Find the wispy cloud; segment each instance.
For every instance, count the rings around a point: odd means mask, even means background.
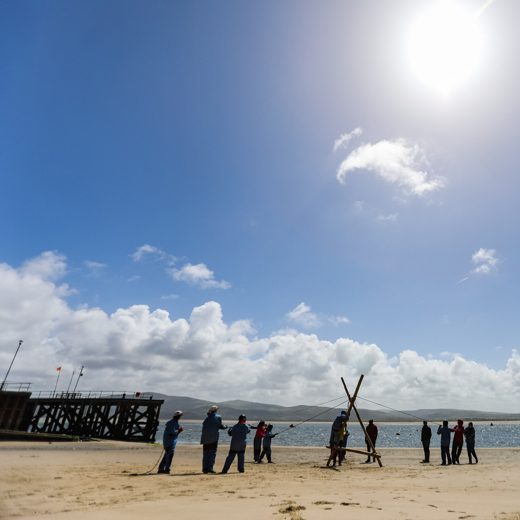
[[[150,256],[154,257],[165,264],[165,271],[174,281],[187,283],[190,285],[197,286],[203,289],[217,288],[220,289],[228,289],[232,286],[229,282],[215,279],[214,272],[204,263],[193,264],[188,262],[180,267],[177,266],[178,258],[161,249],[149,244],[144,244],[136,249],[136,250],[131,256],[136,263],[141,262],[145,256]]]
[[[195,264],[188,263],[179,268],[180,269],[174,268],[168,269],[168,272],[175,281],[179,281],[198,286],[204,289],[215,288],[224,289],[228,289],[232,286],[229,282],[222,280],[216,280],[214,276],[214,272],[203,263]]]
[[[327,322],[335,326],[350,324],[350,320],[345,316],[340,315],[336,316],[319,315],[312,311],[310,306],[303,302],[302,302],[286,314],[288,320],[303,327],[308,329],[319,328],[326,322]]]
[[[485,276],[497,271],[500,261],[497,251],[494,249],[479,248],[471,257],[471,261],[474,267],[471,271],[463,276],[456,284],[460,284],[467,281],[473,276]]]
[[[328,321],[332,324],[336,326],[342,325],[346,325],[351,323],[351,321],[348,317],[339,315],[341,316],[329,316]]]
[[[377,220],[381,222],[394,222],[396,221],[398,217],[398,213],[391,213],[389,214],[379,214],[376,219]]]
[[[491,273],[497,270],[500,261],[497,255],[497,251],[494,249],[489,249],[481,248],[472,255],[472,262],[475,266],[471,273],[481,275],[486,275]]]
[[[363,170],[374,173],[388,183],[397,185],[407,195],[421,196],[439,189],[445,186],[445,180],[441,177],[435,176],[427,171],[427,162],[424,152],[419,145],[408,143],[404,138],[394,140],[382,140],[373,144],[369,143],[360,146],[351,151],[338,167],[337,178],[340,183],[345,183],[347,175],[357,170]],[[335,142],[341,142],[341,137]]]
[[[175,294],[171,293],[173,294],[170,294],[164,295],[159,298],[162,300],[175,300],[179,298],[179,295]]]
[[[310,306],[302,302],[293,309],[286,314],[289,321],[293,322],[302,326],[306,328],[316,328],[321,326],[321,321],[316,314],[312,312]]]
[[[141,262],[145,256],[151,256],[156,258],[160,260],[167,260],[173,262],[176,260],[174,256],[170,255],[161,249],[154,246],[148,244],[144,244],[136,249],[131,256],[135,263]]]
[[[90,276],[95,277],[100,275],[101,271],[106,268],[106,264],[100,262],[88,260],[87,259],[84,263],[84,264],[88,271]]]
[[[333,148],[334,152],[335,152],[341,148],[346,148],[348,144],[354,137],[361,136],[363,132],[362,128],[358,127],[352,131],[341,135],[335,140]]]

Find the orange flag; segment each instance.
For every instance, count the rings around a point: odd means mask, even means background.
[[[57,367],[56,370],[57,372],[61,372],[62,367],[60,366],[61,367]]]

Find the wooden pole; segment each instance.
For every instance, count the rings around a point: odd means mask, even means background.
[[[342,383],[348,398],[350,402],[349,409],[354,409],[358,420],[365,436],[366,441],[370,448],[372,455],[368,455],[375,457],[380,467],[382,467],[382,464],[380,460],[380,456],[376,456],[377,453],[373,444],[364,426],[363,422],[355,405],[354,400],[351,396],[349,392],[343,377],[341,377]],[[357,397],[357,392],[364,376],[362,374],[356,388],[355,396]]]

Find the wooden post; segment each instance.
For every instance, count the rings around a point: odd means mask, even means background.
[[[365,436],[366,441],[370,448],[371,452],[369,451],[367,455],[376,458],[378,463],[379,467],[382,467],[380,456],[376,451],[374,446],[370,438],[367,433],[362,420],[356,407],[355,402],[359,388],[364,377],[365,376],[361,375],[357,386],[355,391],[354,396],[351,397],[343,377],[341,379],[344,389],[350,402],[349,406],[349,410],[353,409],[355,412],[359,423],[362,429]]]

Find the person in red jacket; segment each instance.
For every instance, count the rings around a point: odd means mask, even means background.
[[[455,433],[454,434],[452,445],[452,460],[453,464],[460,464],[459,458],[462,451],[464,439],[464,433],[465,429],[463,425],[463,420],[459,419],[456,426],[450,430]]]
[[[370,419],[369,422],[368,426],[366,428],[366,432],[371,441],[374,448],[375,448],[377,438],[378,434],[378,429],[377,427],[372,419]],[[366,442],[367,450],[370,454],[371,451],[371,447],[367,439]],[[369,455],[365,463],[370,463],[371,459],[370,455]],[[375,457],[372,457],[374,462],[376,461]]]
[[[263,462],[260,459],[263,438],[265,437],[267,430],[267,426],[265,421],[261,420],[257,426],[250,426],[251,429],[256,429],[254,441],[254,463],[259,463]]]

